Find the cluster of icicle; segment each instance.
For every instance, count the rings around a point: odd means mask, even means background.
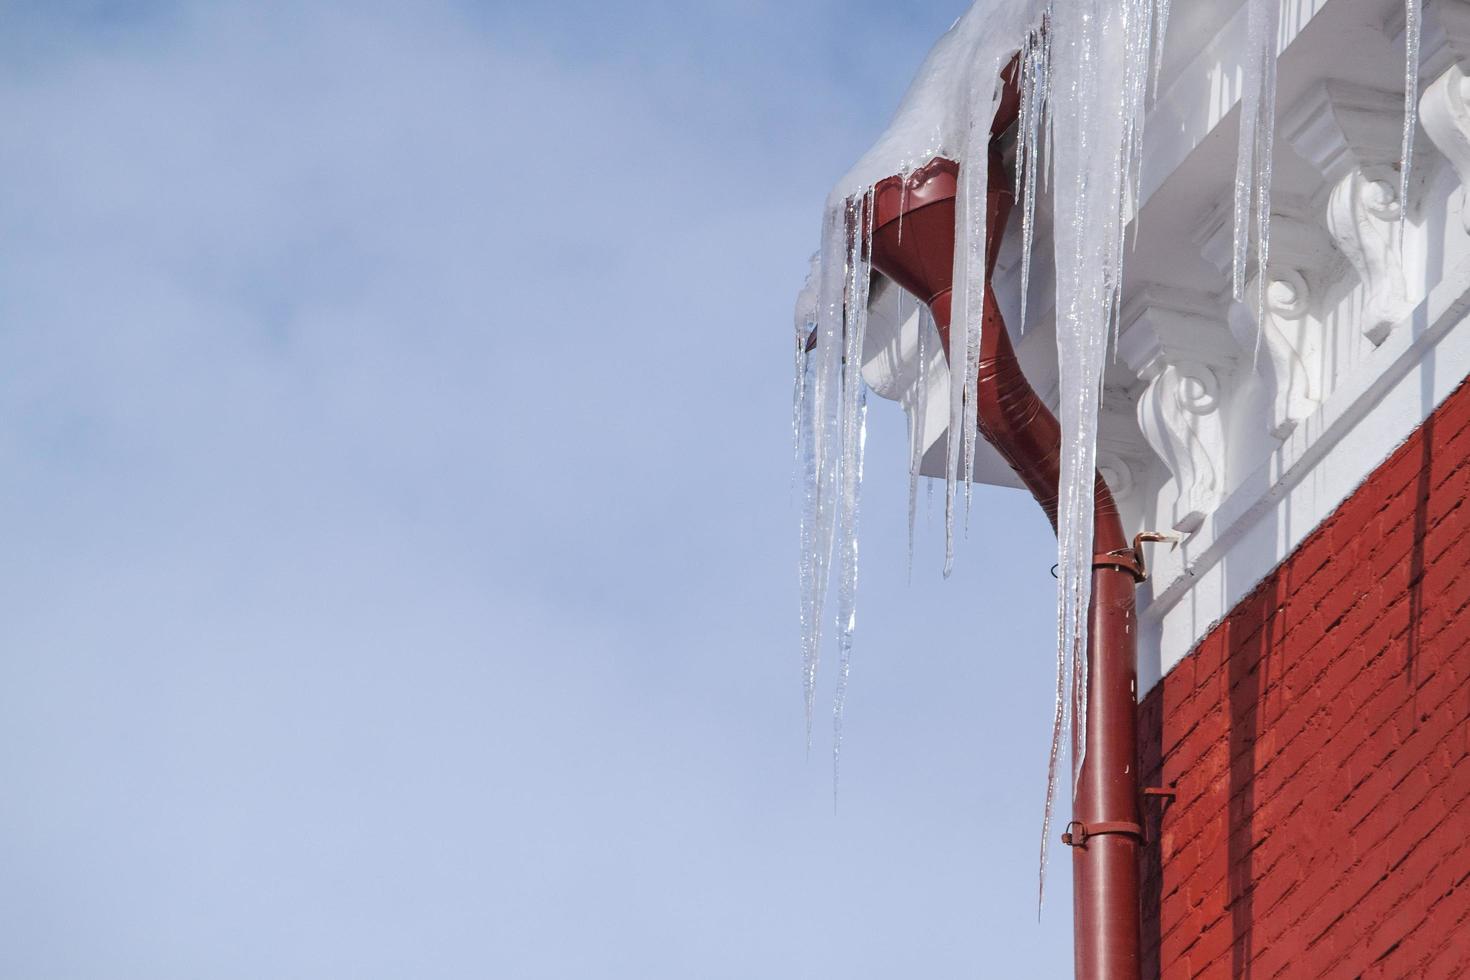
[[[959,162],[952,322],[947,353],[952,375],[945,477],[945,575],[953,568],[958,488],[963,484],[967,504],[977,438],[975,407],[983,302],[990,127],[999,103],[998,77],[1019,49],[1022,97],[1017,139],[1017,188],[1021,199],[1023,304],[1027,292],[1039,176],[1045,176],[1054,198],[1055,300],[1063,454],[1059,496],[1057,689],[1040,857],[1042,893],[1060,760],[1071,730],[1086,733],[1087,641],[1097,423],[1106,348],[1119,320],[1125,233],[1139,197],[1145,110],[1159,65],[1170,0],[978,0],[930,52],[885,135],[832,192],[824,212],[820,248],[797,307],[795,443],[803,485],[800,570],[803,679],[808,747],[811,740],[818,668],[834,564],[837,578],[835,619],[839,666],[834,708],[834,793],[854,629],[858,566],[857,533],[865,438],[865,387],[860,374],[871,277],[871,216],[876,183],[894,174],[906,178],[937,156]],[[1235,211],[1235,293],[1243,296],[1253,218],[1259,268],[1266,268],[1269,244],[1269,187],[1280,0],[1248,0],[1249,48],[1245,64]],[[1419,0],[1409,0],[1404,188],[1414,122]],[[910,529],[911,540],[923,421],[911,418]],[[939,340],[928,319],[920,324],[920,370],[928,364],[925,344]],[[1071,766],[1073,787],[1086,752],[1081,738]]]
[[[1271,203],[1270,195],[1275,117],[1276,64],[1280,43],[1280,0],[1247,0],[1247,44],[1242,73],[1241,117],[1233,202],[1233,296],[1238,301],[1245,301],[1250,264],[1250,241],[1254,236],[1256,247],[1254,267],[1257,271],[1254,294],[1249,299],[1260,323],[1268,284]],[[1398,196],[1401,216],[1407,214],[1417,116],[1422,22],[1422,0],[1405,0],[1404,110]]]

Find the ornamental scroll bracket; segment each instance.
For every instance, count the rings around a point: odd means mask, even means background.
[[[1306,203],[1283,197],[1271,217],[1272,237],[1271,259],[1262,292],[1261,272],[1251,268],[1243,302],[1231,304],[1228,316],[1229,328],[1246,360],[1268,383],[1272,392],[1272,408],[1266,428],[1273,437],[1283,440],[1320,407],[1326,392],[1324,329],[1320,318],[1314,315],[1315,285],[1323,280],[1338,261],[1324,231],[1298,216],[1306,212]],[[1223,272],[1229,271],[1231,230],[1228,207],[1220,206],[1203,224],[1198,243],[1202,256]]]
[[[1470,53],[1470,3],[1465,0],[1443,0],[1434,7],[1434,17],[1450,64],[1424,89],[1420,102],[1420,123],[1435,147],[1446,159],[1456,174],[1461,189],[1458,194],[1461,226],[1470,233],[1470,190],[1470,135]],[[1431,34],[1431,47],[1440,39]],[[1427,57],[1440,58],[1431,53]]]
[[[1459,65],[1453,65],[1426,88],[1420,104],[1420,117],[1424,129],[1435,146],[1448,161],[1458,177],[1460,185],[1460,221],[1463,228],[1470,233],[1470,207],[1466,206],[1466,187],[1470,185],[1470,79]]]
[[[1399,221],[1406,203],[1399,200],[1399,162],[1402,134],[1402,96],[1330,79],[1311,89],[1283,119],[1283,132],[1295,149],[1323,175],[1327,186],[1323,224],[1356,273],[1363,289],[1361,332],[1375,346],[1383,342],[1395,326],[1412,310],[1399,243]]]
[[[1152,450],[1165,463],[1177,491],[1173,527],[1183,533],[1194,533],[1223,500],[1226,490],[1226,444],[1222,410],[1234,365],[1233,347],[1226,324],[1206,314],[1207,302],[1185,303],[1154,290],[1145,289],[1128,305],[1119,339],[1119,355],[1146,384],[1136,406],[1139,428]]]
[[[1312,291],[1302,271],[1289,265],[1272,265],[1265,288],[1265,301],[1258,320],[1253,314],[1253,308],[1237,307],[1232,311],[1231,328],[1239,343],[1254,358],[1261,373],[1267,376],[1273,391],[1272,413],[1268,432],[1277,439],[1285,440],[1300,423],[1318,410],[1324,398],[1323,372],[1324,368],[1322,328],[1319,322],[1311,316]],[[1259,279],[1250,282],[1251,295],[1258,295]]]

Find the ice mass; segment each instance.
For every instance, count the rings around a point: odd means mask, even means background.
[[[999,104],[1003,71],[1017,72],[1021,98],[1014,153],[1022,254],[1022,323],[1039,193],[1051,196],[1062,453],[1058,511],[1056,693],[1041,848],[1043,874],[1064,746],[1073,728],[1086,732],[1087,639],[1097,433],[1103,367],[1117,322],[1129,224],[1138,202],[1144,130],[1168,24],[1170,0],[977,0],[928,53],[888,129],[835,187],[824,207],[819,248],[796,308],[795,440],[801,495],[799,580],[802,665],[808,745],[812,735],[818,667],[824,643],[835,638],[838,673],[833,714],[834,791],[841,746],[842,718],[856,623],[859,512],[864,456],[866,393],[859,369],[873,283],[869,214],[876,184],[890,176],[906,177],[938,157],[959,163],[952,319],[947,352],[953,378],[948,406],[909,405],[911,432],[923,431],[923,412],[948,409],[949,434],[944,483],[945,575],[956,561],[955,528],[965,517],[978,433],[974,410],[983,308],[991,125]],[[1270,244],[1270,192],[1280,0],[1247,0],[1248,46],[1240,70],[1240,128],[1234,188],[1233,289],[1238,300],[1259,304],[1265,297],[1245,295],[1252,268],[1266,268]],[[1416,120],[1420,0],[1405,0],[1405,119],[1400,179],[1407,188]],[[918,370],[923,372],[942,339],[916,298],[899,295],[881,301],[921,306]],[[919,461],[917,448],[911,461],[909,523],[912,540]],[[1074,782],[1086,752],[1083,744],[1070,765]]]

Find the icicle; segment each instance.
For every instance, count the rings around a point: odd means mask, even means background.
[[[1023,204],[1022,304],[1028,297],[1038,188],[1053,190],[1060,415],[1063,438],[1058,517],[1058,685],[1042,846],[1042,889],[1061,752],[1073,723],[1079,735],[1072,770],[1073,791],[1086,752],[1088,603],[1090,598],[1097,421],[1109,329],[1118,321],[1126,227],[1140,199],[1144,103],[1155,90],[1170,0],[1014,0],[1008,3],[974,4],[929,54],[891,127],[834,191],[824,227],[815,348],[801,363],[802,460],[808,488],[803,514],[802,625],[808,739],[825,595],[836,554],[840,672],[834,709],[834,791],[841,745],[843,701],[847,689],[857,576],[858,489],[862,470],[865,407],[859,370],[871,249],[866,237],[874,183],[894,174],[906,176],[939,155],[959,162],[954,277],[948,354],[951,376],[945,471],[945,575],[953,569],[955,506],[961,465],[969,498],[976,443],[977,364],[983,323],[990,129],[997,103],[996,80],[1019,39],[1024,39],[1017,189]],[[1275,28],[1275,0],[1250,0],[1252,51],[1248,62],[1240,172],[1246,201],[1237,193],[1237,233],[1248,237],[1252,189],[1258,193],[1259,265],[1267,262]],[[919,459],[910,459],[911,555]],[[928,318],[920,324],[920,372],[927,371]],[[911,440],[918,454],[924,427],[916,405]],[[1237,293],[1244,279],[1245,247],[1237,243]]]
[[[960,165],[953,306],[949,339],[949,360],[952,382],[945,474],[945,575],[953,570],[956,490],[961,465],[965,465],[967,485],[972,474],[975,442],[972,349],[978,354],[980,325],[983,317],[983,266],[989,138],[996,102],[996,84],[1001,70],[1014,54],[1016,42],[1039,28],[1044,0],[1011,0],[1001,3],[974,3],[929,53],[885,134],[838,184],[837,196],[842,200],[863,195],[877,182],[894,175],[908,175],[941,156]],[[973,278],[965,274],[970,268],[978,272]]]
[[[822,629],[835,532],[838,455],[836,451],[839,388],[841,379],[847,209],[843,202],[830,203],[824,216],[816,309],[816,345],[808,357],[809,377],[803,387],[803,472],[805,483],[801,525],[800,610],[803,685],[807,743],[810,749]]]
[[[910,440],[911,452],[909,478],[908,521],[908,577],[911,584],[914,555],[918,489],[927,423],[929,332],[934,330],[932,316],[926,304],[918,303],[917,346],[918,365],[914,399],[910,411]],[[905,323],[902,313],[902,299],[906,294],[900,290],[894,290],[900,298],[899,324]]]
[[[1402,138],[1399,207],[1399,211],[1403,226],[1407,225],[1409,187],[1413,161],[1413,145],[1417,127],[1417,116],[1420,62],[1420,45],[1422,29],[1421,0],[1405,0],[1405,102]]]
[[[1043,139],[1047,164],[1040,173],[1043,183],[1043,192],[1050,193],[1052,188],[1052,173],[1055,154],[1054,113],[1047,111],[1044,116]],[[1050,69],[1054,65],[1053,56],[1052,32],[1046,29],[1042,41],[1044,47],[1043,62],[1048,68],[1048,77],[1044,79],[1045,99],[1049,106],[1054,88]],[[1048,1],[1047,20],[1051,17],[1051,0]]]
[[[971,119],[959,190],[963,203],[957,210],[957,238],[965,256],[962,276],[957,274],[954,281],[960,298],[956,319],[965,329],[967,348],[964,366],[964,458],[966,521],[967,532],[973,487],[975,454],[979,434],[977,413],[979,366],[984,315],[985,275],[989,225],[989,176],[991,129],[1002,95],[998,80],[1006,60],[997,59],[987,76],[992,80],[990,98],[980,98],[983,89],[972,93]]]
[[[1017,179],[1018,187],[1017,194],[1022,206],[1022,244],[1019,330],[1024,334],[1027,321],[1032,255],[1035,233],[1036,198],[1038,191],[1037,175],[1041,168],[1039,154],[1042,121],[1045,111],[1049,80],[1049,35],[1034,31],[1030,36],[1023,55],[1022,98],[1021,113],[1018,125]]]
[[[960,434],[964,418],[964,369],[955,367],[966,363],[967,343],[963,326],[952,318],[948,339],[948,362],[950,366],[950,400],[946,452],[944,526],[945,556],[943,574],[947,579],[953,571],[954,557],[955,498],[960,460],[961,439]]]
[[[1245,298],[1252,197],[1256,200],[1254,230],[1257,240],[1257,267],[1260,281],[1254,313],[1258,322],[1262,322],[1269,244],[1271,161],[1275,114],[1276,64],[1280,11],[1279,0],[1248,0],[1248,36],[1241,101],[1241,118],[1234,191],[1233,294],[1239,302]]]
[[[1124,16],[1130,22],[1124,27],[1127,47],[1124,87],[1125,105],[1135,120],[1126,146],[1123,170],[1124,190],[1120,236],[1125,233],[1141,199],[1144,127],[1142,123],[1148,95],[1150,77],[1157,78],[1157,62],[1152,63],[1151,55],[1161,55],[1163,36],[1158,16],[1167,17],[1168,0],[1153,0],[1125,7]],[[1121,308],[1121,289],[1115,289],[1114,296],[1120,310],[1115,311],[1115,323]]]
[[[946,483],[946,577],[953,569],[954,501],[959,470],[963,466],[967,515],[971,496],[978,423],[974,412],[978,396],[978,366],[984,310],[985,267],[988,227],[988,196],[990,131],[1000,97],[996,82],[1011,52],[995,51],[981,67],[976,76],[984,87],[971,91],[957,190],[956,207],[956,236],[950,333],[951,409]]]
[[[1270,6],[1269,47],[1266,51],[1262,89],[1264,93],[1259,111],[1254,182],[1256,189],[1255,231],[1257,239],[1257,275],[1255,306],[1256,323],[1263,324],[1269,278],[1271,195],[1274,147],[1276,71],[1276,24],[1279,17],[1279,7],[1274,1]],[[1259,362],[1262,331],[1258,328],[1252,364]]]
[[[851,478],[844,476],[844,484],[851,480],[851,489],[844,489],[844,520],[841,532],[841,550],[839,554],[843,564],[840,582],[838,623],[839,667],[833,711],[833,792],[835,805],[840,775],[840,758],[843,741],[844,710],[850,672],[853,636],[856,625],[855,605],[857,581],[859,496],[866,439],[866,392],[860,385],[856,397],[856,413],[853,423],[853,452]]]
[[[1170,11],[1170,0],[1157,0],[1155,9],[1154,22],[1155,42],[1153,52],[1152,72],[1153,76],[1152,89],[1152,97],[1156,102],[1163,59],[1163,51],[1165,42]]]
[[[839,652],[839,671],[833,710],[833,777],[834,805],[838,782],[844,711],[853,637],[856,624],[856,595],[858,576],[858,526],[866,431],[865,386],[861,376],[861,361],[866,328],[871,277],[871,235],[874,195],[871,189],[858,201],[852,202],[848,210],[850,243],[847,267],[841,409],[841,452],[839,480],[837,551],[838,585],[837,637]]]
[[[802,417],[806,399],[806,387],[808,371],[808,344],[817,326],[818,287],[820,274],[820,252],[811,256],[807,277],[797,299],[795,311],[795,367],[792,428],[794,461],[794,474],[801,470],[803,437]]]
[[[1122,279],[1123,245],[1141,136],[1149,57],[1153,49],[1155,0],[1079,0],[1051,5],[1052,50],[1050,111],[1056,208],[1054,231],[1057,283],[1056,320],[1063,449],[1058,511],[1058,674],[1070,681],[1070,698],[1060,682],[1041,846],[1041,901],[1060,756],[1074,706],[1077,737],[1072,770],[1073,788],[1085,756],[1087,704],[1087,614],[1090,598],[1097,421],[1107,340]]]
[[[897,232],[897,243],[901,246],[903,238],[903,228],[904,218],[907,210],[910,179],[910,174],[904,173],[899,175],[900,179],[900,196]]]

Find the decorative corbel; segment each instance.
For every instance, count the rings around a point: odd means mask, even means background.
[[[1326,394],[1323,325],[1313,314],[1314,282],[1326,278],[1337,261],[1325,232],[1298,217],[1306,211],[1306,203],[1282,197],[1271,218],[1272,242],[1270,265],[1262,295],[1260,271],[1252,268],[1243,303],[1232,304],[1228,317],[1230,330],[1249,362],[1268,382],[1274,396],[1267,430],[1276,438],[1285,439],[1301,421],[1316,412]],[[1202,232],[1197,241],[1203,257],[1225,273],[1231,264],[1229,210],[1221,206],[1202,225]]]
[[[1470,79],[1459,64],[1453,64],[1426,88],[1420,103],[1420,118],[1422,126],[1435,146],[1449,162],[1458,177],[1460,185],[1460,220],[1466,231],[1470,233],[1470,207],[1466,207],[1466,187],[1470,185]]]
[[[1254,305],[1232,309],[1231,330],[1243,349],[1249,352],[1260,371],[1268,377],[1273,391],[1273,409],[1269,430],[1274,437],[1285,440],[1300,422],[1315,413],[1323,400],[1323,346],[1321,324],[1311,317],[1311,290],[1302,271],[1288,266],[1273,266],[1265,283],[1264,308],[1256,319]],[[1249,295],[1257,297],[1260,285],[1258,277],[1249,283]]]
[[[1226,443],[1221,410],[1227,383],[1233,371],[1233,350],[1226,326],[1197,309],[1172,305],[1146,290],[1128,309],[1119,341],[1119,354],[1146,385],[1137,405],[1138,423],[1146,441],[1167,467],[1178,491],[1173,527],[1183,533],[1194,533],[1222,501],[1226,490]]]
[[[1381,344],[1395,325],[1410,312],[1405,274],[1396,237],[1405,202],[1399,201],[1398,158],[1402,147],[1402,96],[1333,80],[1329,80],[1312,88],[1284,119],[1283,131],[1298,153],[1322,173],[1328,184],[1325,224],[1338,248],[1356,272],[1365,292],[1361,331],[1375,345]]]
[[[1395,240],[1395,227],[1402,210],[1397,187],[1386,179],[1368,178],[1362,170],[1354,170],[1334,187],[1329,199],[1327,225],[1339,247],[1357,272],[1366,292],[1366,300],[1362,313],[1362,334],[1376,346],[1382,344],[1394,326],[1408,314],[1412,307],[1407,298],[1407,287],[1400,251]]]

